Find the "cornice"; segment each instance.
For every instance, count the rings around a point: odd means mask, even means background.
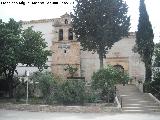
[[[21,21],[22,23],[22,25],[30,24],[41,23],[53,22],[55,19],[55,18],[51,19],[43,19],[37,20],[25,21]]]

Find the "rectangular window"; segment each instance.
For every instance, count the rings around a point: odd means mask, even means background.
[[[63,29],[60,29],[59,32],[59,41],[62,41],[63,39]]]
[[[71,27],[68,31],[68,38],[69,40],[73,40],[73,31]]]

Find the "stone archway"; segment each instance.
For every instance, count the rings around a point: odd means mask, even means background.
[[[108,57],[106,60],[106,64],[110,65],[123,69],[124,72],[129,72],[129,58],[127,57]]]
[[[114,65],[113,67],[123,72],[124,72],[124,67],[122,65],[116,64],[118,65]]]

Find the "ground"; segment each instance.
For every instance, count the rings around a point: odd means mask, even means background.
[[[113,114],[105,113],[56,113],[38,112],[34,112],[16,111],[4,110],[0,109],[0,120],[83,120],[81,119],[86,120],[160,120],[160,114],[158,113],[146,114],[138,113],[140,114],[133,113],[135,114],[121,113],[111,113]]]

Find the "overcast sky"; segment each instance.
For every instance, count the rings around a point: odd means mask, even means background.
[[[5,0],[0,0],[0,19],[2,19],[4,21],[8,21],[9,18],[13,18],[18,21],[20,20],[24,20],[24,21],[28,20],[47,19],[51,18],[55,18],[59,17],[67,12],[70,13],[72,10],[74,4],[75,6],[75,2],[73,5],[74,0]],[[159,14],[160,10],[160,0],[145,0],[146,5],[152,25],[155,34],[155,38],[154,40],[155,42],[159,42],[160,40],[160,18]],[[139,0],[125,0],[127,3],[129,7],[129,11],[128,13],[131,17],[131,27],[130,31],[132,31],[133,32],[137,30],[137,27],[139,15]],[[39,3],[35,4],[32,4],[32,2],[44,2],[44,4]],[[1,2],[11,2],[9,3],[1,4],[3,3]],[[51,4],[54,2],[58,2],[58,4]],[[20,2],[24,4],[20,4],[19,5],[19,1]],[[68,4],[66,4],[63,2],[68,2]],[[18,2],[16,3],[11,3],[13,2]],[[23,1],[25,2],[23,3],[22,1]]]

